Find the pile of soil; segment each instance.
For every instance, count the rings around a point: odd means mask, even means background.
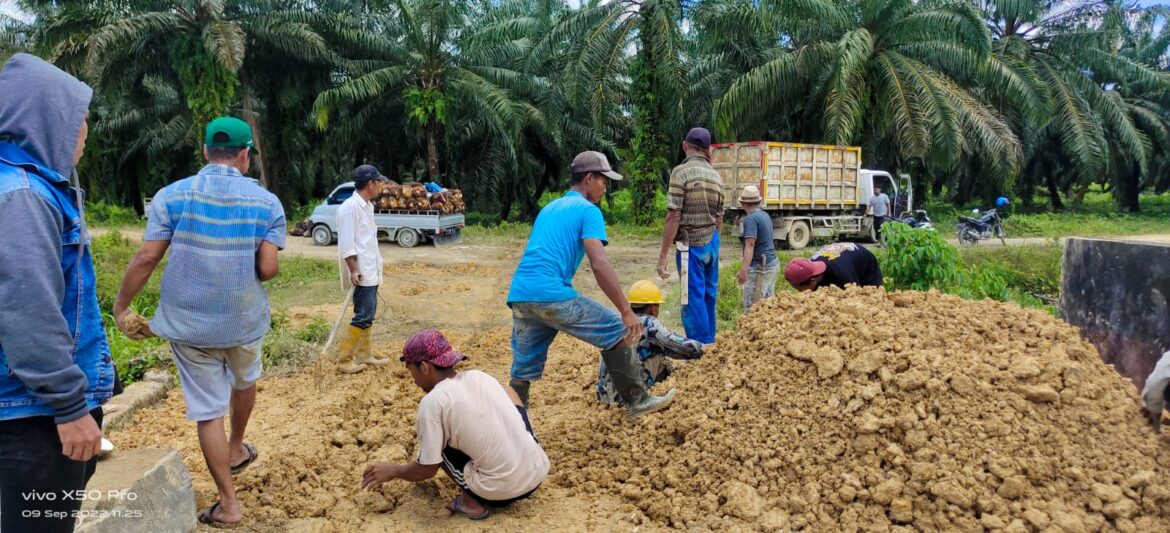
[[[573,442],[555,456],[558,483],[583,492],[614,492],[643,510],[652,522],[682,528],[723,529],[738,525],[760,529],[883,530],[903,524],[922,530],[1045,530],[1054,526],[1064,531],[1170,531],[1170,452],[1139,415],[1137,393],[1071,327],[1044,313],[990,301],[973,302],[939,294],[853,289],[783,295],[756,306],[733,333],[722,335],[711,354],[679,371],[669,384],[681,392],[669,410],[636,427],[616,417],[592,418],[551,430]]]
[[[599,407],[594,397],[598,351],[563,335],[553,344],[544,379],[533,384],[531,417],[537,436],[553,462],[550,477],[534,497],[479,523],[447,517],[441,506],[457,492],[443,474],[424,484],[390,482],[378,494],[358,491],[362,469],[373,461],[409,461],[415,455],[414,417],[421,394],[397,360],[403,335],[385,336],[375,351],[396,360],[385,368],[337,378],[326,395],[317,395],[310,372],[263,382],[248,439],[261,449],[261,459],[235,479],[252,529],[313,531],[494,529],[583,530],[729,529],[888,530],[902,526],[926,530],[1170,531],[1170,447],[1142,421],[1134,387],[1108,367],[1074,329],[1044,313],[989,301],[973,302],[934,293],[889,293],[873,289],[825,289],[815,293],[785,294],[759,304],[701,360],[684,365],[654,392],[673,386],[679,392],[669,409],[631,422],[620,409]],[[201,507],[211,503],[216,495],[199,452],[193,425],[183,419],[183,400],[176,390],[163,404],[136,415],[136,424],[110,436],[120,447],[179,447],[192,471]],[[507,326],[480,333],[451,335],[454,346],[472,358],[463,367],[483,369],[506,383],[511,356]]]

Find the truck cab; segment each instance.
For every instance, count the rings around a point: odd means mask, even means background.
[[[896,179],[887,172],[878,170],[861,169],[859,179],[861,188],[860,192],[862,205],[868,205],[869,201],[873,196],[873,187],[878,185],[891,200],[891,217],[901,218],[907,215],[913,204],[912,198],[913,192],[908,176],[903,175],[900,179]]]

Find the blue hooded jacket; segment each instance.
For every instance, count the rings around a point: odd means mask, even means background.
[[[83,417],[110,397],[115,373],[97,299],[95,274],[76,189],[70,185],[76,147],[92,95],[91,88],[50,64],[29,54],[17,54],[0,71],[0,235],[4,235],[0,251],[0,374],[0,420],[52,415],[58,424]]]

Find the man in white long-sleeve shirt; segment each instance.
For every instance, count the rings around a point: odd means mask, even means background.
[[[382,279],[382,260],[378,246],[373,200],[379,196],[387,179],[377,168],[371,165],[361,165],[353,171],[355,193],[343,203],[336,212],[336,223],[338,230],[339,263],[343,289],[353,285],[354,317],[339,346],[338,367],[342,373],[357,373],[370,366],[379,367],[385,365],[390,360],[376,358],[371,354],[370,329],[374,319],[377,305],[377,291]]]

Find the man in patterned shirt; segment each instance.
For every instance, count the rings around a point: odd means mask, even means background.
[[[696,340],[688,339],[669,330],[658,319],[659,309],[664,300],[661,290],[651,280],[643,280],[635,283],[630,289],[627,296],[634,313],[638,315],[644,327],[644,331],[638,344],[637,351],[641,363],[643,379],[647,388],[666,379],[675,370],[670,359],[690,360],[701,358],[703,345]],[[599,366],[599,374],[596,389],[598,400],[605,405],[622,405],[623,403],[609,374],[603,358]]]
[[[687,336],[706,344],[714,343],[716,326],[715,305],[718,292],[718,265],[720,246],[719,233],[722,227],[724,194],[720,177],[710,164],[711,135],[705,128],[692,128],[681,145],[687,158],[671,172],[668,202],[660,257],[657,269],[662,279],[668,279],[667,263],[671,247],[677,247],[676,263],[683,288],[682,320]],[[681,261],[687,256],[687,264]]]
[[[261,374],[261,347],[271,321],[267,295],[261,283],[278,275],[277,252],[285,246],[285,216],[280,200],[243,173],[249,169],[253,139],[251,129],[243,120],[223,116],[207,124],[203,154],[209,163],[195,175],[162,188],[152,199],[143,243],[126,272],[113,310],[119,328],[133,338],[141,338],[128,319],[132,314],[129,307],[169,248],[170,257],[163,274],[159,303],[149,329],[170,343],[187,405],[187,419],[197,422],[199,444],[219,493],[218,501],[199,515],[200,523],[233,524],[242,520],[242,507],[234,491],[232,476],[256,460],[256,448],[242,440],[256,398],[256,382]],[[225,434],[223,420],[230,410],[231,440]]]

